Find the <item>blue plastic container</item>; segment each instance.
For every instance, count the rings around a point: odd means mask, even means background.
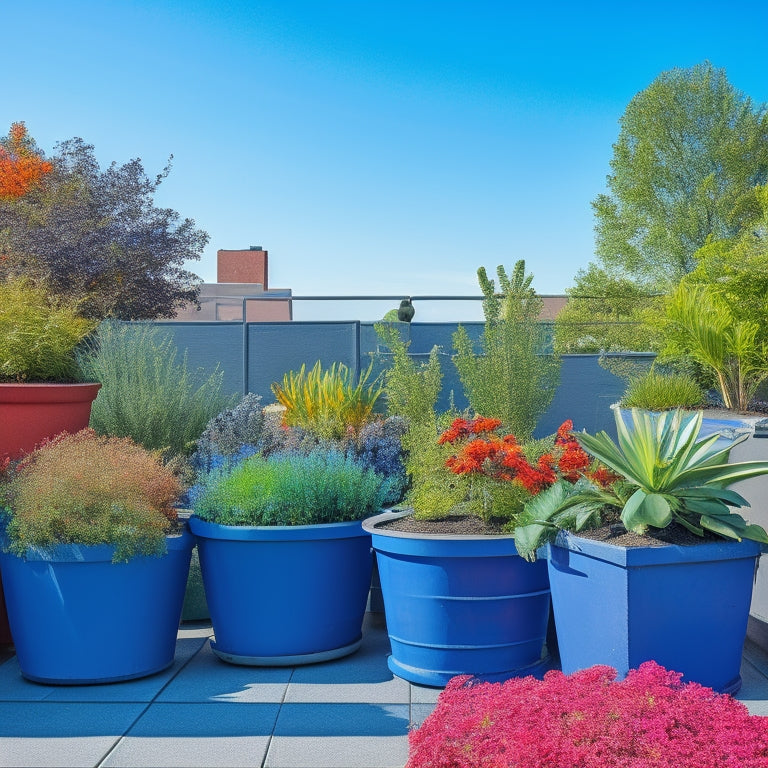
[[[147,676],[161,671],[173,663],[178,628],[194,539],[185,527],[182,535],[167,537],[168,553],[164,556],[135,558],[126,563],[111,563],[114,547],[105,545],[93,546],[61,545],[51,549],[30,548],[24,558],[0,551],[0,562],[11,629],[22,674],[32,681],[50,684],[84,684],[113,682]]]
[[[550,598],[546,562],[529,563],[518,555],[512,536],[466,536],[422,535],[375,527],[379,523],[401,517],[406,513],[387,512],[364,521],[364,528],[370,532],[377,559],[391,649],[388,666],[396,675],[415,683],[432,686],[443,686],[455,675],[469,674],[485,680],[498,680],[540,672],[547,663],[544,647],[549,612]]]
[[[644,662],[652,659],[666,668],[682,673],[685,681],[693,681],[722,692],[735,693],[741,686],[740,667],[747,626],[755,565],[761,546],[754,541],[707,543],[693,546],[621,547],[560,532],[554,545],[549,545],[548,566],[562,670],[567,674],[598,664],[613,666],[621,678]]]
[[[310,663],[341,657],[357,650],[363,637],[361,629],[371,581],[372,559],[370,537],[362,528],[360,521],[298,526],[227,526],[204,521],[193,515],[188,522],[197,539],[202,576],[215,637],[210,646],[220,658],[231,663],[255,665],[292,665]]]

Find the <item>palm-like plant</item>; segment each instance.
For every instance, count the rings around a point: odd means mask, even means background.
[[[747,523],[733,508],[750,505],[743,497],[727,487],[736,482],[768,473],[768,461],[728,463],[728,454],[735,442],[723,447],[717,446],[718,434],[699,439],[703,413],[688,414],[679,410],[653,415],[632,408],[631,430],[624,422],[620,414],[616,414],[618,444],[603,431],[596,435],[580,434],[576,438],[588,452],[620,478],[608,488],[602,488],[585,479],[574,485],[559,483],[532,500],[526,508],[515,531],[516,545],[521,554],[535,558],[535,549],[562,529],[577,531],[599,523],[603,512],[610,509],[618,511],[626,530],[642,534],[650,528],[665,528],[675,521],[700,537],[707,530],[725,538],[740,540],[745,538],[768,543],[768,535],[761,526]]]

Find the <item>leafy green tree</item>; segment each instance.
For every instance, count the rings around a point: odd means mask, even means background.
[[[705,62],[689,69],[673,69],[663,73],[632,99],[624,113],[607,180],[610,193],[599,195],[593,203],[596,219],[596,252],[604,268],[651,288],[667,291],[696,266],[695,252],[710,239],[731,239],[752,215],[747,202],[754,187],[768,181],[768,116],[765,105],[754,106],[751,100],[728,83],[725,71]]]
[[[0,280],[23,276],[45,284],[53,294],[79,302],[82,314],[90,318],[149,319],[173,316],[178,308],[198,298],[200,279],[182,267],[185,261],[198,259],[209,238],[191,219],[182,219],[176,211],[154,205],[154,194],[169,172],[170,164],[155,179],[148,178],[139,159],[101,169],[91,146],[76,137],[58,144],[50,161],[51,169],[22,195],[0,198]],[[0,140],[0,148],[13,148],[13,135]]]
[[[559,380],[560,361],[556,355],[546,354],[547,336],[545,327],[539,320],[542,302],[532,287],[533,275],[525,275],[525,261],[519,260],[509,276],[502,265],[497,268],[500,291],[497,295],[494,281],[489,279],[484,268],[478,270],[479,283],[485,298],[483,302],[485,322],[480,351],[476,351],[467,331],[461,325],[454,335],[455,363],[466,395],[472,408],[477,414],[500,419],[505,430],[516,435],[523,442],[530,439],[540,418],[551,402]]]
[[[569,301],[556,317],[554,343],[556,353],[587,353],[629,351],[654,351],[658,346],[659,342],[655,319],[659,315],[662,299],[628,278],[615,276],[595,264],[590,264],[586,270],[580,270],[576,278],[577,286],[568,290]]]
[[[723,300],[736,320],[753,322],[758,324],[758,341],[768,343],[768,185],[754,188],[753,194],[755,216],[735,237],[719,240],[712,240],[697,252],[697,267],[682,281],[688,285],[706,287],[710,292]]]

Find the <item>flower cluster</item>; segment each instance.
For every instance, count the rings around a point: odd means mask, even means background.
[[[499,436],[496,432],[501,425],[500,420],[479,416],[472,420],[456,419],[437,441],[441,444],[454,444],[465,441],[458,453],[446,459],[446,466],[456,475],[478,475],[506,482],[515,482],[533,496],[555,483],[559,477],[574,482],[589,469],[590,459],[572,434],[573,424],[569,419],[560,426],[555,437],[553,450],[538,457],[532,464],[514,435]]]
[[[436,709],[410,737],[410,756],[406,768],[633,768],[764,768],[768,765],[768,719],[750,715],[746,707],[729,696],[718,694],[696,683],[681,684],[681,675],[667,670],[652,661],[644,663],[619,683],[611,667],[598,666],[567,676],[557,671],[547,673],[541,682],[531,677],[513,679],[501,684],[482,683],[472,684],[467,676],[452,679],[439,699]]]

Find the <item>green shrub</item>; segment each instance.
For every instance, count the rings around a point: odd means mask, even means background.
[[[177,515],[173,505],[182,489],[170,469],[164,466],[157,455],[149,452],[129,439],[98,436],[93,430],[87,429],[74,434],[66,434],[54,439],[23,460],[10,486],[9,503],[11,514],[8,530],[12,550],[22,556],[29,546],[49,547],[64,543],[75,543],[84,545],[107,544],[116,546],[115,561],[126,560],[133,556],[163,554],[166,548],[165,536],[173,527]]]
[[[97,336],[79,361],[86,376],[103,384],[92,409],[90,426],[99,433],[131,438],[149,450],[165,450],[172,455],[180,455],[190,451],[210,420],[234,401],[221,393],[223,373],[217,370],[201,383],[188,369],[186,352],[180,360],[171,335],[150,324],[127,324],[108,320],[100,325]]]
[[[375,405],[383,390],[377,378],[369,384],[372,368],[372,364],[357,377],[346,365],[334,363],[330,368],[323,372],[321,362],[317,362],[307,374],[304,364],[298,372],[291,371],[285,375],[281,384],[273,383],[272,389],[279,404],[285,407],[284,423],[289,426],[299,426],[324,438],[341,439],[350,427],[356,434],[370,420]]]
[[[496,293],[494,281],[488,278],[484,267],[478,270],[479,283],[485,298],[483,305],[485,324],[479,354],[465,329],[461,325],[454,335],[455,362],[463,388],[472,410],[477,414],[501,420],[507,430],[525,443],[531,438],[540,418],[551,402],[559,382],[560,358],[546,352],[547,336],[545,327],[539,320],[542,302],[532,287],[532,275],[525,275],[525,262],[519,259],[509,277],[501,264],[497,269],[500,293]]]
[[[702,406],[705,402],[706,397],[703,390],[692,376],[682,373],[661,373],[653,369],[642,376],[631,378],[621,401],[622,406],[628,408],[638,408],[657,411],[678,408],[696,408]]]
[[[338,522],[361,519],[379,510],[387,493],[388,482],[380,475],[359,465],[354,459],[336,451],[318,451],[308,454],[282,454],[264,458],[256,454],[232,468],[213,471],[206,479],[193,505],[195,513],[204,520],[226,525],[301,525]]]
[[[75,356],[75,348],[94,327],[94,323],[79,316],[76,304],[54,301],[43,288],[37,287],[25,278],[0,282],[0,381],[61,382],[79,381],[80,375]]]

